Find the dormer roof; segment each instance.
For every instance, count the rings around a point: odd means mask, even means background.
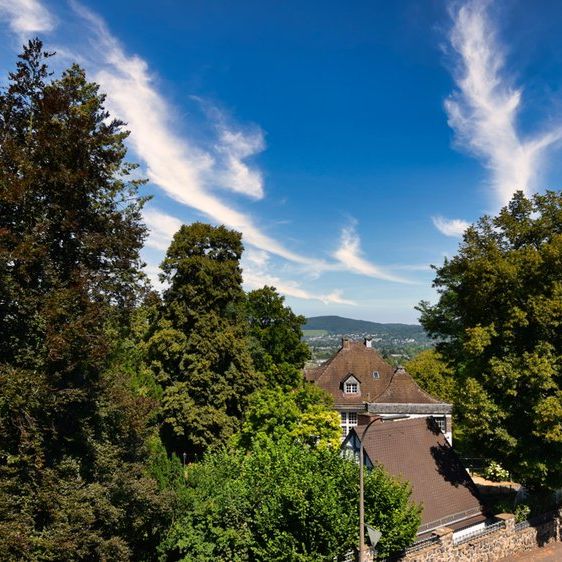
[[[348,373],[342,378],[341,383],[342,384],[349,381],[350,382],[357,382],[355,383],[361,384],[361,380],[356,377],[353,373]]]

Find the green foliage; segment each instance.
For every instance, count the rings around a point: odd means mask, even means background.
[[[492,460],[486,467],[483,472],[483,477],[490,481],[497,482],[507,481],[511,478],[509,472],[505,469],[498,463]]]
[[[136,194],[141,181],[128,178],[133,167],[124,161],[126,132],[119,121],[110,120],[97,85],[87,82],[84,71],[74,64],[57,79],[51,79],[41,42],[35,39],[24,50],[6,88],[0,95],[0,558],[4,560],[140,560],[149,558],[167,521],[168,508],[153,479],[147,476],[144,465],[146,426],[154,401],[130,391],[129,359],[116,342],[128,329],[130,312],[140,293],[140,250],[146,231],[139,218],[143,201]]]
[[[439,352],[433,349],[428,349],[421,352],[405,364],[405,368],[410,375],[412,375],[421,388],[433,396],[438,397],[449,403],[454,403],[455,399],[455,382],[453,372],[443,359]]]
[[[515,509],[514,516],[515,514],[515,519],[516,523],[519,523],[525,521],[529,518],[531,512],[531,508],[528,505],[524,504],[518,504]]]
[[[438,349],[459,377],[458,412],[473,450],[499,462],[518,480],[533,488],[557,488],[562,486],[562,390],[561,385],[562,327],[562,194],[551,191],[528,199],[519,191],[497,217],[484,217],[466,231],[457,255],[436,269],[435,286],[440,294],[439,302],[433,306],[421,302],[421,322],[432,336],[441,340]]]
[[[175,235],[162,264],[163,278],[169,285],[163,296],[163,303],[146,344],[147,361],[158,382],[163,388],[161,405],[162,437],[168,450],[181,456],[185,452],[190,460],[197,458],[208,447],[228,440],[238,428],[249,396],[261,383],[261,377],[255,373],[249,349],[248,331],[242,312],[245,296],[241,286],[242,279],[239,261],[243,250],[241,235],[222,226],[218,227],[200,223],[182,227]]]
[[[280,296],[274,287],[266,286],[248,293],[246,304],[246,314],[250,329],[250,334],[253,340],[252,355],[256,368],[265,375],[271,387],[280,386],[286,388],[292,388],[298,385],[302,378],[302,370],[306,360],[310,358],[310,351],[306,343],[302,342],[302,327],[307,320],[302,316],[295,315],[289,307],[284,305],[284,297]]]
[[[201,463],[189,466],[186,483],[189,498],[187,511],[175,523],[162,549],[163,560],[166,555],[195,562],[211,560],[238,561],[255,561],[259,560],[313,562],[329,560],[356,546],[358,533],[358,467],[356,463],[343,458],[335,450],[309,448],[283,439],[254,449],[250,454],[239,450],[224,450],[208,454]],[[410,491],[407,485],[397,483],[378,468],[366,475],[366,515],[368,521],[384,532],[378,551],[383,556],[402,548],[413,540],[420,520],[420,508],[408,503]]]
[[[247,449],[257,446],[261,446],[268,440],[277,441],[288,438],[298,443],[323,447],[339,448],[341,431],[339,414],[334,410],[331,397],[321,389],[305,382],[301,387],[290,392],[279,389],[267,389],[254,393],[251,397],[240,433],[235,436],[234,442],[240,446]]]

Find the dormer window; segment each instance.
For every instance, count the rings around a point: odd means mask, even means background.
[[[354,394],[358,393],[358,384],[355,382],[348,381],[350,382],[346,382],[344,388],[344,392],[347,394]]]
[[[380,375],[379,371],[373,371],[372,374],[373,379],[380,379]]]
[[[344,378],[340,384],[340,388],[345,395],[350,395],[354,394],[359,396],[361,391],[360,389],[361,383],[352,373],[348,373],[348,375]]]

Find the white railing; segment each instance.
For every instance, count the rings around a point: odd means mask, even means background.
[[[471,540],[475,538],[482,537],[493,533],[500,529],[505,528],[505,521],[499,521],[499,522],[488,524],[483,527],[484,528],[478,528],[473,531],[466,531],[462,533],[462,535],[455,537],[455,534],[453,534],[453,544],[456,545],[462,544]],[[480,525],[475,526],[480,527]]]

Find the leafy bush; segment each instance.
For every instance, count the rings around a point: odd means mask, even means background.
[[[485,469],[483,473],[484,478],[491,481],[496,482],[504,481],[509,480],[510,476],[509,472],[505,469],[498,463],[492,460]]]
[[[338,452],[330,448],[314,449],[283,439],[277,442],[264,443],[250,452],[234,449],[209,452],[202,462],[189,465],[185,484],[186,500],[183,512],[173,525],[160,551],[161,560],[177,559],[193,562],[206,562],[210,560],[227,560],[233,562],[264,560],[271,562],[318,562],[342,555],[356,545],[358,526],[358,466],[356,462],[342,458]],[[366,520],[384,533],[377,548],[379,555],[386,556],[409,545],[414,537],[420,522],[420,507],[409,502],[411,488],[407,484],[397,482],[379,468],[367,472],[365,479]]]
[[[528,519],[531,512],[531,507],[525,504],[519,504],[515,509],[515,519],[517,523],[524,521]]]

